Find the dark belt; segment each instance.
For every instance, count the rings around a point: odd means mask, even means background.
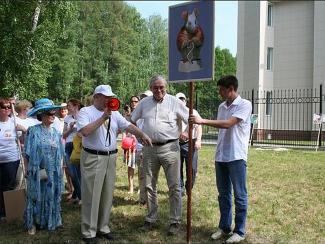
[[[182,141],[179,142],[180,145],[184,145],[189,143],[189,140],[185,141],[180,142]],[[195,143],[196,142],[196,138],[191,140],[194,142]]]
[[[118,149],[117,149],[110,151],[100,151],[87,148],[83,147],[84,151],[85,151],[91,154],[100,155],[107,155],[105,156],[115,154],[118,152]]]
[[[151,144],[154,146],[162,146],[167,144],[173,142],[177,141],[179,139],[170,139],[172,140],[168,140],[165,142],[155,142]]]

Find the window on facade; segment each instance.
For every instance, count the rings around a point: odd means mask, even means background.
[[[272,4],[268,3],[267,14],[267,24],[268,26],[272,26],[273,25],[272,21],[273,23],[273,8]]]
[[[267,70],[273,70],[273,48],[269,47],[267,49]]]
[[[271,103],[272,93],[271,91],[267,91],[266,94],[266,115],[271,115],[272,110]]]

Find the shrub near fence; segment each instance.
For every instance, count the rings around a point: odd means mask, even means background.
[[[325,134],[323,125],[319,136],[319,125],[313,123],[313,114],[317,113],[321,114],[324,113],[323,108],[325,102],[325,98],[323,94],[322,85],[316,89],[301,89],[262,91],[243,91],[239,92],[242,97],[252,101],[253,113],[258,115],[258,123],[254,127],[251,144],[257,144],[304,147],[324,147]],[[203,117],[212,119],[216,119],[217,115],[217,111],[219,104],[209,104],[207,106],[197,101],[196,107],[199,112],[204,111]],[[213,128],[204,126],[203,131],[203,138],[206,143],[216,143],[217,137],[217,130]]]

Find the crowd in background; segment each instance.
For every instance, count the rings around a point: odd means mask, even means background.
[[[26,204],[24,214],[24,225],[31,236],[41,229],[53,230],[62,227],[61,204],[62,193],[67,192],[66,200],[81,206],[81,232],[83,240],[87,243],[97,243],[97,236],[110,240],[116,239],[109,228],[109,222],[116,176],[117,142],[118,135],[122,134],[123,161],[127,166],[128,192],[134,194],[134,172],[138,166],[139,188],[139,203],[147,207],[148,213],[141,231],[149,231],[153,229],[158,218],[157,182],[160,168],[163,168],[169,189],[170,217],[168,235],[177,235],[180,230],[182,197],[194,186],[198,165],[198,151],[201,147],[202,125],[212,126],[220,129],[215,164],[221,216],[217,231],[211,235],[212,240],[228,237],[226,243],[237,243],[245,239],[245,224],[247,212],[246,168],[251,108],[250,102],[240,97],[237,92],[238,84],[237,77],[227,76],[218,81],[219,93],[225,101],[219,107],[218,120],[202,119],[196,109],[190,117],[185,94],[180,92],[174,96],[167,94],[167,81],[161,76],[154,76],[150,81],[149,90],[131,97],[128,104],[123,107],[123,115],[109,106],[111,99],[116,96],[109,85],[100,85],[95,88],[92,98],[85,108],[79,99],[71,99],[57,106],[48,98],[39,99],[32,105],[31,101],[0,98],[0,212],[1,222],[6,216],[3,192],[15,189],[18,167],[22,166],[26,182]],[[189,137],[193,138],[192,173],[192,186],[186,181],[184,186],[183,160],[188,165]],[[234,233],[231,230],[231,192],[232,184],[234,189],[236,212]],[[192,135],[189,136],[189,121],[193,126]]]

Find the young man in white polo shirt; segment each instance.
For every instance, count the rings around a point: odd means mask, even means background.
[[[237,92],[238,85],[238,81],[235,76],[229,75],[218,80],[217,84],[219,88],[219,93],[225,101],[219,106],[217,120],[202,119],[194,115],[190,116],[189,122],[192,123],[206,125],[220,128],[219,131],[217,147],[215,159],[216,181],[219,194],[218,198],[220,213],[220,219],[218,229],[211,237],[213,239],[221,239],[229,236],[225,243],[238,243],[245,239],[245,226],[247,214],[248,201],[246,185],[246,167],[248,147],[250,132],[250,117],[252,109],[251,102],[240,97]],[[234,190],[235,204],[235,229],[231,232],[232,214],[232,186]]]

